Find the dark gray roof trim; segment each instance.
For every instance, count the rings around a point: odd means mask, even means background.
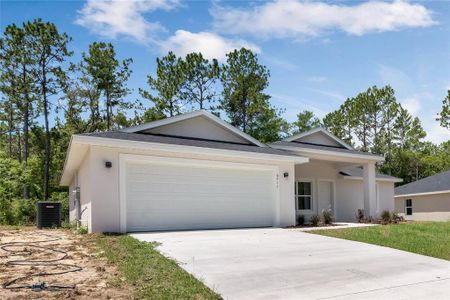
[[[156,135],[137,133],[130,133],[118,131],[112,131],[108,132],[81,134],[83,136],[88,136],[123,140],[143,142],[167,144],[198,147],[229,150],[250,152],[287,156],[299,157],[300,156],[291,152],[267,147],[261,147],[254,145],[248,145],[214,141],[182,138],[176,137]]]
[[[363,168],[361,167],[354,167],[350,168],[342,169],[339,173],[344,176],[357,177],[363,177]],[[394,180],[401,179],[396,177],[383,174],[377,172],[376,174],[376,178],[379,179],[392,179]]]
[[[395,195],[404,195],[424,193],[437,192],[442,191],[446,191],[450,190],[450,170],[445,172],[444,172],[433,175],[420,180],[403,185],[395,188]]]
[[[291,142],[283,141],[280,141],[272,143],[273,145],[288,146],[294,147],[298,148],[313,149],[328,151],[332,151],[346,153],[365,155],[372,156],[378,156],[373,154],[361,151],[348,149],[344,148],[332,147],[324,145],[313,144],[307,143]]]
[[[345,146],[340,146],[326,145],[314,143],[305,142],[291,141],[291,143],[296,143],[302,145],[308,145],[317,146],[321,146],[333,149],[345,149],[350,150],[344,147]]]

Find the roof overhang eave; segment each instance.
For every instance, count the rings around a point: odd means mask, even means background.
[[[416,193],[402,194],[394,195],[395,198],[405,197],[420,196],[434,195],[441,194],[450,193],[450,190],[443,190],[443,191],[425,192],[420,193]]]
[[[191,146],[149,142],[125,140],[119,139],[81,135],[73,135],[69,146],[64,167],[63,174],[60,181],[60,185],[65,186],[69,185],[73,174],[73,170],[80,166],[71,166],[71,172],[68,168],[69,161],[74,154],[73,149],[75,145],[97,146],[121,148],[149,150],[157,150],[171,152],[180,152],[188,154],[188,153],[217,155],[221,156],[230,157],[249,158],[256,159],[277,161],[297,164],[301,164],[309,162],[309,158],[298,155],[284,155],[267,153],[222,149]]]
[[[383,156],[368,154],[362,154],[342,152],[329,150],[315,149],[307,148],[303,148],[296,146],[279,145],[275,144],[271,144],[271,147],[282,150],[288,150],[297,153],[301,155],[305,155],[309,157],[313,155],[318,159],[322,159],[326,160],[333,157],[338,158],[342,158],[343,160],[348,159],[359,160],[362,162],[381,162],[385,160]]]
[[[376,178],[376,181],[385,182],[390,182],[397,183],[402,182],[404,181],[400,178],[385,178],[379,177],[381,178]],[[349,180],[363,180],[363,177],[358,176],[354,176],[342,175],[343,178]]]

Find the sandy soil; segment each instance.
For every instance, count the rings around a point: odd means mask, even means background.
[[[29,275],[31,277],[20,279],[11,286],[28,285],[39,282],[44,282],[48,285],[75,285],[74,289],[49,289],[42,291],[33,291],[28,288],[0,289],[0,299],[132,299],[132,293],[129,288],[121,284],[110,284],[120,282],[117,271],[98,256],[99,252],[95,247],[93,239],[90,235],[76,235],[67,230],[39,230],[27,228],[18,230],[0,228],[0,284],[4,284],[16,278]],[[64,258],[50,263],[53,265],[38,266],[22,265],[12,265],[8,262],[19,260],[35,261],[39,260],[43,261],[59,259]],[[12,244],[6,247],[7,250],[17,252],[13,253],[1,249],[6,243],[40,241],[45,240],[44,242],[21,244]],[[74,272],[57,275],[38,276],[33,274],[45,272],[50,273],[60,272],[65,270]],[[38,248],[42,247],[65,251],[67,255],[47,249]],[[78,270],[78,266],[83,269]]]

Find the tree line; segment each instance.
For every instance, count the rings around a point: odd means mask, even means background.
[[[273,106],[270,101],[271,97],[266,91],[269,84],[270,73],[266,66],[259,63],[257,55],[244,48],[227,53],[225,62],[219,63],[217,59],[208,60],[200,53],[191,53],[181,58],[171,52],[156,59],[156,73],[147,77],[147,85],[139,89],[140,99],[130,100],[131,89],[127,85],[132,72],[132,58],[119,60],[112,43],[94,42],[82,53],[79,61],[74,61],[70,45],[73,39],[65,33],[59,31],[55,24],[37,19],[20,25],[12,24],[7,26],[0,41],[0,170],[2,175],[0,181],[0,200],[29,199],[67,199],[67,190],[59,187],[58,183],[64,163],[67,148],[71,134],[112,130],[177,115],[184,112],[200,109],[208,110],[261,141],[267,143],[322,125],[348,143],[363,151],[385,155],[387,161],[379,166],[380,170],[395,176],[403,177],[408,182],[450,168],[450,142],[437,145],[424,141],[425,133],[418,118],[414,118],[396,100],[394,90],[389,86],[379,88],[375,86],[345,101],[338,110],[329,113],[321,120],[309,111],[300,111],[295,122],[289,123],[282,117],[284,110]],[[442,126],[450,129],[450,92],[444,100],[442,110],[437,118]]]

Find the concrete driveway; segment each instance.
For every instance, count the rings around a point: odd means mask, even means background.
[[[450,262],[442,260],[384,247],[310,234],[293,229],[269,229],[216,230],[154,233],[136,233],[131,235],[142,241],[156,241],[162,244],[157,248],[167,256],[176,259],[182,267],[227,299],[418,299],[450,299]]]

